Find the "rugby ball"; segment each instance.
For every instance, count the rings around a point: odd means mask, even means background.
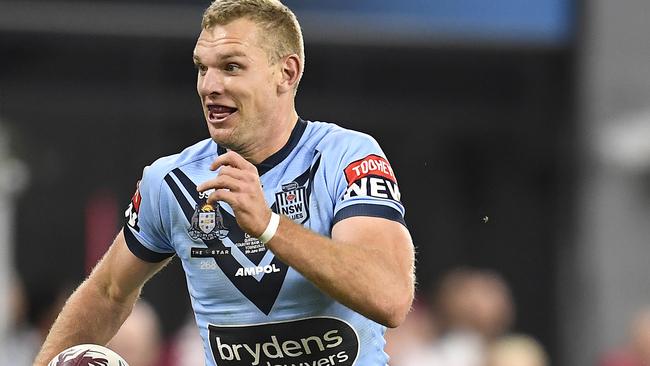
[[[83,344],[71,347],[61,352],[57,355],[49,362],[48,366],[128,366],[128,363],[119,355],[113,351],[105,347],[94,344]]]

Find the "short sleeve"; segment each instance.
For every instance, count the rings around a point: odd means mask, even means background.
[[[346,136],[338,139],[337,146],[343,146],[335,155],[339,163],[335,165],[337,169],[330,176],[335,177],[333,197],[335,198],[333,225],[346,218],[356,216],[364,216],[379,217],[399,222],[404,224],[404,208],[400,201],[401,196],[394,171],[392,167],[377,142],[371,137],[361,133],[351,132]]]
[[[143,172],[143,177],[138,183],[134,194],[128,207],[125,212],[125,219],[124,234],[127,245],[133,254],[145,261],[154,263],[159,262],[174,255],[174,249],[168,237],[165,233],[163,218],[161,214],[161,180],[155,178],[151,167],[147,167]]]

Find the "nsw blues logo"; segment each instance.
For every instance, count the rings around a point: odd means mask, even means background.
[[[300,186],[296,181],[282,185],[282,191],[275,194],[278,213],[288,217],[300,224],[306,222],[309,217],[307,194],[305,186]]]
[[[198,203],[195,208],[194,214],[192,215],[190,228],[188,229],[188,233],[193,240],[212,240],[216,238],[222,239],[226,237],[229,231],[223,224],[223,217],[220,211],[219,205],[214,206],[207,203]]]

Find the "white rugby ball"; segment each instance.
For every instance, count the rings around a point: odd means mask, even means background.
[[[106,347],[94,344],[84,344],[71,347],[61,352],[57,355],[49,362],[48,366],[128,366],[128,363],[119,355]]]

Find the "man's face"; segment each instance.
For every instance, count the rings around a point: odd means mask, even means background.
[[[259,27],[253,22],[247,19],[238,19],[226,25],[218,25],[211,29],[202,31],[197,41],[194,51],[194,61],[198,69],[197,90],[202,103],[203,110],[210,134],[214,141],[224,146],[238,151],[247,149],[264,135],[268,121],[273,119],[278,95],[277,86],[280,70],[278,66],[269,64],[269,55],[260,45],[258,33]]]

